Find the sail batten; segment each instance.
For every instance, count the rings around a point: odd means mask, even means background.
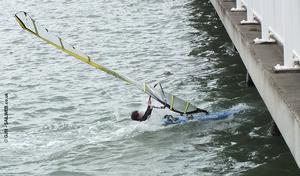
[[[95,68],[115,77],[128,83],[133,85],[149,95],[159,102],[163,104],[168,108],[175,112],[183,114],[190,114],[194,113],[201,112],[198,108],[190,103],[179,98],[167,92],[163,91],[162,87],[159,83],[159,90],[150,87],[146,83],[142,84],[132,79],[114,71],[95,62],[87,55],[83,53],[70,44],[66,42],[61,38],[49,32],[49,30],[43,27],[33,19],[25,12],[21,11],[14,15],[18,23],[23,29],[40,38],[49,44],[69,55],[70,55],[79,60]]]

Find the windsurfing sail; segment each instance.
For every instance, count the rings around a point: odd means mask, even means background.
[[[140,89],[159,102],[163,104],[172,111],[177,112],[183,114],[190,114],[195,113],[202,112],[202,110],[193,105],[188,102],[181,99],[169,93],[163,91],[160,84],[161,91],[159,92],[146,84],[146,83],[143,84],[103,66],[91,60],[91,58],[77,49],[73,46],[69,44],[59,37],[53,34],[47,29],[43,27],[28,15],[28,13],[22,11],[15,14],[15,17],[19,25],[25,30],[29,32],[35,36],[42,39],[47,43],[62,51],[87,64],[95,68],[100,70],[117,78],[135,86]]]

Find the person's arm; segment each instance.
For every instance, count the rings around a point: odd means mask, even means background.
[[[151,96],[150,96],[148,101],[148,105],[147,109],[144,114],[142,118],[141,117],[140,121],[144,121],[148,119],[149,116],[151,115],[153,108],[151,101]]]
[[[148,106],[152,106],[151,97],[150,95],[148,101]]]
[[[146,111],[142,118],[141,117],[140,121],[144,121],[147,120],[150,116],[152,112],[153,108],[150,106],[148,106]]]

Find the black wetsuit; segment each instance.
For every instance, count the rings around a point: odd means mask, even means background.
[[[146,111],[141,119],[138,120],[140,121],[144,121],[148,119],[152,112],[153,108],[150,106],[148,106]]]

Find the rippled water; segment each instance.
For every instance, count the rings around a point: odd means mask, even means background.
[[[87,1],[59,0],[28,1],[15,0],[1,2],[0,21],[0,61],[1,65],[0,84],[1,101],[4,102],[4,93],[8,93],[9,109],[9,124],[8,143],[0,142],[0,175],[224,175],[299,175],[299,170],[283,139],[279,137],[271,137],[270,132],[271,117],[256,90],[245,86],[244,79],[246,71],[226,32],[210,4],[207,0],[150,1],[110,1]],[[114,69],[135,79],[153,84],[158,81],[162,81],[165,89],[193,102],[200,107],[215,111],[231,108],[244,109],[241,113],[236,114],[228,119],[210,122],[193,122],[183,125],[164,127],[160,126],[160,118],[168,112],[155,111],[150,120],[142,123],[130,121],[129,116],[131,111],[137,109],[144,110],[147,100],[146,95],[114,78],[91,68],[70,57],[59,52],[21,30],[14,20],[13,15],[20,10],[29,12],[31,16],[46,27],[89,55],[97,62]]]

